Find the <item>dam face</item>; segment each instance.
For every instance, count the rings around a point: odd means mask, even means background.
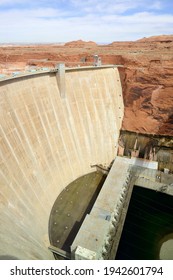
[[[61,95],[61,90],[58,85],[55,72],[41,73],[29,76],[19,77],[9,80],[0,82],[0,112],[1,126],[0,130],[1,138],[0,211],[0,257],[7,256],[18,259],[52,259],[53,255],[48,249],[49,244],[48,225],[50,213],[55,200],[65,187],[77,178],[94,171],[93,166],[99,164],[108,167],[117,154],[117,144],[124,111],[121,84],[117,67],[103,68],[96,67],[94,68],[66,70],[64,79],[65,83],[65,94]]]

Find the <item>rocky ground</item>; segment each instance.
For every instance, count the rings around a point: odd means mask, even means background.
[[[122,129],[147,134],[166,135],[173,136],[173,36],[163,36],[165,35],[146,38],[132,42],[115,42],[105,45],[99,45],[93,42],[76,41],[63,44],[35,45],[0,45],[0,74],[8,75],[12,72],[25,70],[40,67],[49,67],[54,68],[57,63],[61,62],[65,62],[66,66],[74,66],[93,65],[93,55],[97,54],[102,58],[102,64],[116,64],[124,66],[119,68],[123,90],[125,108],[125,112]]]

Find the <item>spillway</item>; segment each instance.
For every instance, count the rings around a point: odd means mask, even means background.
[[[65,86],[62,93],[62,87],[57,78],[57,72],[35,73],[31,75],[21,76],[6,80],[0,82],[0,117],[1,121],[0,136],[1,157],[0,196],[0,253],[1,259],[6,256],[12,259],[52,259],[53,255],[48,249],[49,244],[48,227],[49,218],[52,207],[57,197],[68,184],[80,177],[94,171],[93,166],[98,165],[109,166],[117,153],[117,144],[124,111],[122,92],[119,74],[116,66],[109,67],[94,67],[70,69],[66,69],[62,81]]]

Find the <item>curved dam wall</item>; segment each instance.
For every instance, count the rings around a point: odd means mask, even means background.
[[[117,153],[117,142],[122,121],[124,109],[121,87],[118,68],[100,68],[65,70],[65,97],[61,97],[55,73],[45,73],[12,79],[0,83],[0,113],[1,125],[0,130],[1,144],[0,207],[0,257],[9,256],[20,259],[50,259],[54,256],[47,248],[49,244],[48,233],[48,220],[54,202],[59,194],[70,182],[83,175],[93,171],[91,165],[98,164],[109,165]]]

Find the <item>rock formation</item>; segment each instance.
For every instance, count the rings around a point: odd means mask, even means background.
[[[65,47],[76,48],[84,48],[97,47],[97,44],[95,42],[91,41],[86,42],[82,40],[76,40],[78,41],[74,41],[65,43],[64,47],[65,45]]]

